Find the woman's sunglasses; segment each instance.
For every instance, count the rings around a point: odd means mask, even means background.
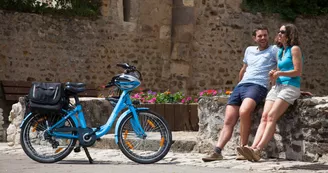
[[[277,34],[281,33],[279,34],[285,34],[286,32],[286,30],[281,30],[277,32],[279,33]]]

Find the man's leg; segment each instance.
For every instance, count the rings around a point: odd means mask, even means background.
[[[206,157],[202,158],[203,161],[206,162],[218,160],[224,159],[221,153],[221,151],[229,140],[230,140],[231,137],[233,132],[233,129],[238,119],[239,107],[240,106],[231,105],[227,105],[225,113],[224,125],[222,129],[217,143],[212,154]]]
[[[238,119],[239,111],[239,106],[233,105],[227,105],[225,113],[224,125],[222,129],[217,143],[216,146],[217,147],[221,149],[223,149],[227,142],[231,139],[234,127],[236,124]]]
[[[242,103],[239,110],[240,122],[240,145],[242,146],[247,145],[250,132],[251,128],[251,115],[254,110],[256,106],[256,102],[253,99],[249,98],[245,98]]]
[[[226,108],[223,128],[221,130],[219,138],[217,143],[212,154],[204,158],[201,159],[206,162],[211,161],[219,160],[223,159],[223,157],[221,153],[221,151],[230,139],[232,135],[233,131],[233,129],[238,119],[239,115],[239,108],[241,104],[242,101],[240,95],[240,88],[242,88],[242,85],[237,85],[239,86],[236,86],[229,98]]]
[[[265,87],[255,84],[248,84],[243,87],[241,94],[241,98],[243,98],[239,112],[240,118],[240,145],[242,146],[247,145],[250,132],[251,128],[251,115],[255,108],[257,104],[258,103],[262,101],[266,96],[267,94],[267,90]]]

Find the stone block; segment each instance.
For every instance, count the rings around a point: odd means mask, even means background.
[[[190,66],[188,64],[176,63],[171,63],[171,67],[170,68],[171,74],[175,74],[177,76],[185,77],[189,77],[189,72]]]
[[[102,125],[107,121],[109,116],[111,115],[113,108],[108,101],[103,99],[104,98],[80,98],[80,102],[83,108],[84,115],[87,123],[87,126],[92,127],[97,127]]]
[[[194,7],[194,0],[182,0],[183,5],[189,7]]]
[[[232,9],[234,12],[239,13],[243,11],[241,9],[240,6],[242,4],[242,0],[229,0],[224,2],[226,3],[226,4],[228,8]]]
[[[168,61],[171,57],[171,53],[168,53],[171,51],[171,47],[172,45],[171,40],[161,40],[159,45],[159,49],[161,53],[162,51],[163,64],[163,69],[164,67],[164,63],[165,65],[167,59]]]
[[[173,0],[173,6],[176,7],[183,7],[184,5],[183,0]]]
[[[178,43],[174,44],[174,45],[171,57],[172,60],[178,60],[188,62],[190,61],[190,45],[186,43]]]
[[[171,39],[171,26],[167,25],[164,25],[160,27],[160,37],[159,35],[160,39]]]
[[[186,25],[195,23],[194,7],[175,7],[177,8],[173,8],[172,17],[173,22],[172,20],[173,25]]]
[[[173,33],[174,41],[177,42],[189,43],[191,42],[193,38],[194,26],[190,24],[188,25],[178,25],[173,27],[174,31]]]
[[[100,9],[102,16],[109,17],[110,13],[109,14],[110,10],[110,0],[102,0],[102,5]]]

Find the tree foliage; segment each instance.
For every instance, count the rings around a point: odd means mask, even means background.
[[[278,13],[280,14],[282,18],[289,20],[294,20],[298,15],[311,16],[316,16],[321,15],[328,14],[328,0],[243,0],[242,5],[242,9],[246,11],[254,12],[254,13],[258,12],[271,13]]]
[[[22,12],[26,12],[42,14],[46,13],[63,15],[70,16],[84,16],[91,17],[98,16],[100,13],[101,0],[59,0],[47,1],[50,3],[44,3],[37,0],[0,0],[0,9],[5,10],[15,11]]]

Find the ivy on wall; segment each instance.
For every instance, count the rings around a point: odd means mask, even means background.
[[[278,13],[280,14],[282,18],[293,21],[298,15],[311,16],[316,16],[321,15],[328,14],[328,0],[243,0],[242,5],[242,9],[245,11],[253,12],[254,13],[258,12],[271,13]]]
[[[101,0],[0,0],[0,9],[5,10],[22,12],[26,12],[42,14],[56,14],[68,16],[79,16],[94,17],[100,15]]]

